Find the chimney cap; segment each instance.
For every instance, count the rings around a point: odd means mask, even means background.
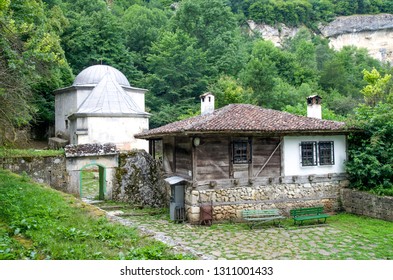
[[[308,97],[307,98],[307,104],[310,105],[317,104],[321,104],[322,97],[321,97],[318,95],[312,95]]]
[[[207,92],[199,96],[201,99],[209,95],[214,95],[210,92]]]

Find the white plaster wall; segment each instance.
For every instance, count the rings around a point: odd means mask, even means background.
[[[78,109],[81,105],[86,99],[92,91],[95,88],[91,87],[82,88],[84,87],[78,87],[77,92],[77,107]],[[74,113],[76,110],[75,108],[75,110]]]
[[[144,112],[145,110],[145,92],[141,91],[134,90],[126,88],[125,87],[125,91],[129,94],[140,109]]]
[[[69,129],[66,129],[65,122],[68,116],[76,112],[78,108],[91,92],[92,91],[92,87],[76,89],[75,87],[71,87],[63,91],[57,92],[55,96],[55,132],[62,132],[66,135],[72,139],[73,131],[71,130],[70,121],[69,122]]]
[[[76,95],[75,91],[67,91],[65,92],[57,93],[55,96],[55,132],[62,132],[67,135],[69,136],[69,132],[66,128],[65,125],[65,121],[68,115],[69,115],[75,111],[77,107]]]
[[[148,141],[141,139],[135,139],[134,135],[141,132],[146,129],[148,129],[148,118],[107,117],[88,117],[88,136],[79,137],[77,144],[96,143],[112,143],[116,144],[117,148],[121,150],[142,149],[148,151]]]
[[[318,175],[332,173],[345,173],[345,164],[347,151],[346,148],[346,135],[332,135],[330,136],[288,136],[284,137],[283,146],[283,158],[284,164],[283,168],[284,172],[283,176],[291,176],[310,175],[314,174]],[[335,163],[334,165],[314,166],[302,166],[301,162],[300,149],[299,144],[303,141],[334,141],[334,151]]]

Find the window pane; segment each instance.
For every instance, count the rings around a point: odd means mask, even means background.
[[[320,165],[333,165],[334,163],[334,151],[333,146],[334,148],[333,142],[329,141],[330,142],[319,142],[319,159]]]
[[[316,159],[315,148],[316,142],[302,142],[301,145],[301,151],[302,165],[305,166],[312,166],[316,165]]]
[[[233,162],[236,163],[248,163],[248,149],[247,151],[248,142],[246,141],[237,141],[233,143]]]

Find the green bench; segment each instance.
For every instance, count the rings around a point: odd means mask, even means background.
[[[294,221],[295,226],[297,222],[301,222],[300,223],[301,226],[305,220],[311,220],[315,219],[319,221],[320,220],[324,220],[324,224],[325,223],[327,218],[331,216],[325,213],[324,212],[324,208],[322,206],[318,207],[300,208],[290,210],[290,214]]]
[[[281,215],[279,210],[277,209],[261,209],[263,210],[256,209],[252,209],[250,210],[243,210],[242,213],[242,217],[245,221],[250,222],[250,228],[253,228],[255,225],[268,222],[271,221],[275,222],[277,220],[285,219],[285,217]]]

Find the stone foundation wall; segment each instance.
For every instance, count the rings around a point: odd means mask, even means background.
[[[365,192],[363,192],[346,188],[341,189],[342,205],[343,208],[346,212],[381,219],[391,221],[393,221],[393,197],[382,197],[378,196]]]
[[[69,185],[70,178],[66,170],[66,160],[64,156],[57,156],[55,157],[26,157],[4,158],[0,158],[0,165],[3,169],[7,169],[13,172],[21,175],[25,173],[35,181],[39,183],[44,183],[49,185],[55,189],[66,192]]]
[[[239,220],[241,217],[241,211],[245,209],[262,209],[277,208],[281,210],[284,215],[289,215],[290,209],[301,207],[308,207],[320,205],[324,206],[326,212],[333,212],[341,209],[340,194],[340,190],[348,185],[348,180],[337,180],[327,179],[326,182],[294,183],[276,184],[253,186],[243,186],[227,188],[197,190],[188,185],[186,192],[185,201],[188,220],[192,223],[198,223],[200,219],[200,207],[204,205],[213,205],[213,220]]]

